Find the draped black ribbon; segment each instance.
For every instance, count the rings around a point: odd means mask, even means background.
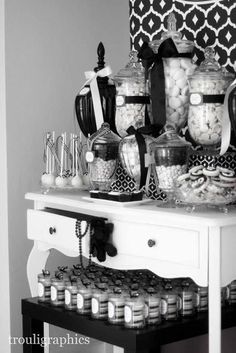
[[[153,124],[136,129],[132,126],[131,126],[126,130],[129,135],[135,135],[136,140],[138,145],[139,156],[140,162],[140,181],[139,188],[141,189],[145,184],[148,170],[148,166],[145,166],[145,155],[147,152],[145,139],[142,135],[150,135],[154,137],[158,136],[162,127],[161,125],[157,124]]]
[[[146,78],[147,78],[148,71],[151,66],[150,78],[151,76],[151,92],[152,108],[153,120],[155,124],[159,123],[163,127],[166,122],[166,108],[165,85],[165,78],[164,71],[163,58],[169,58],[184,57],[191,58],[193,54],[189,53],[179,53],[172,38],[168,38],[160,44],[157,55],[149,46],[147,42],[144,42],[137,56],[141,59],[146,72]]]

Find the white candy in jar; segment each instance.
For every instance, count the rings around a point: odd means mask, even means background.
[[[92,181],[99,182],[105,182],[110,180],[113,175],[115,171],[117,161],[115,160],[108,160],[106,161],[99,157],[97,158],[96,158],[91,166],[91,177]]]
[[[164,61],[165,85],[166,103],[166,111],[167,115],[166,120],[167,124],[172,126],[177,130],[181,128],[185,123],[187,121],[189,96],[189,90],[188,86],[187,75],[192,74],[196,67],[189,58],[165,58]]]
[[[165,165],[160,166],[156,166],[156,170],[159,182],[159,187],[164,190],[173,189],[175,186],[175,182],[178,177],[186,172],[187,166],[185,163],[184,165],[180,165],[164,166]]]

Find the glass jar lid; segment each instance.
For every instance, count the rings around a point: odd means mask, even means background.
[[[129,55],[129,63],[123,68],[118,71],[117,75],[114,76],[114,80],[118,80],[131,79],[143,79],[145,74],[145,70],[141,62],[138,57],[138,52],[136,51],[131,51]]]
[[[96,132],[89,138],[89,143],[90,141],[92,145],[99,144],[119,144],[120,140],[121,140],[120,137],[111,131],[109,123],[103,123],[100,129]]]
[[[149,43],[149,46],[153,49],[154,53],[157,53],[160,45],[163,41],[169,38],[172,38],[176,46],[179,53],[190,53],[193,51],[194,47],[194,42],[187,40],[183,39],[182,36],[181,32],[177,31],[176,24],[177,21],[175,16],[173,12],[168,16],[167,23],[167,31],[163,32],[160,40],[154,40]]]
[[[195,71],[194,74],[189,77],[191,79],[215,80],[222,80],[227,81],[227,80],[231,81],[233,79],[234,75],[228,72],[225,68],[220,66],[220,65],[216,59],[215,51],[213,47],[206,47],[204,51],[204,56],[205,58],[200,65]]]
[[[186,148],[191,146],[191,144],[190,143],[183,140],[175,131],[176,130],[168,130],[165,132],[154,141],[150,146],[150,150],[153,151],[157,148],[161,148],[159,147],[166,148]]]

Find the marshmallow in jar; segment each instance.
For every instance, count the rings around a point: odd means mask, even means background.
[[[186,173],[187,168],[190,144],[178,136],[174,130],[168,130],[156,139],[150,146],[151,153],[154,158],[159,185],[160,189],[166,192],[172,192],[175,188],[175,184],[177,179],[181,174]]]
[[[130,61],[125,68],[121,69],[114,78],[114,80],[116,87],[116,108],[115,123],[118,134],[122,137],[127,136],[127,129],[132,125],[136,129],[141,127],[145,125],[145,105],[149,102],[149,98],[146,93],[145,72],[143,67],[137,56],[137,51],[130,51]]]
[[[163,58],[165,82],[166,112],[166,124],[178,131],[187,123],[189,104],[189,90],[187,77],[193,73],[196,67],[191,60],[191,54],[194,48],[194,43],[190,41],[182,39],[182,36],[180,32],[176,31],[176,20],[175,16],[172,12],[168,17],[168,30],[162,34],[161,40],[154,40],[148,44],[157,55],[159,46],[165,40],[171,37],[173,41],[180,56],[176,57]]]
[[[86,154],[86,160],[89,164],[89,177],[92,188],[100,190],[109,191],[111,183],[114,181],[117,164],[118,156],[118,152],[120,137],[111,131],[108,123],[103,123],[100,129],[88,139],[88,151]]]
[[[232,80],[232,75],[224,70],[215,59],[215,53],[213,47],[207,47],[205,50],[205,59],[201,64],[189,78],[190,98],[190,103],[188,119],[188,126],[189,132],[192,138],[196,143],[205,147],[214,147],[220,144],[222,134],[222,120],[224,108],[224,96],[228,86]]]

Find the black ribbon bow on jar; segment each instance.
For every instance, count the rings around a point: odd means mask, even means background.
[[[136,140],[138,145],[139,156],[140,162],[140,181],[139,186],[140,190],[146,183],[146,180],[148,168],[149,167],[145,165],[145,155],[147,152],[146,143],[145,139],[143,135],[149,135],[153,137],[158,137],[162,126],[158,124],[153,124],[151,125],[146,126],[136,129],[132,126],[131,126],[126,130],[129,135],[135,135]]]
[[[171,58],[184,57],[191,58],[193,53],[179,53],[174,42],[172,38],[166,38],[160,45],[158,49],[158,53],[154,53],[152,49],[149,46],[147,42],[144,42],[137,56],[141,59],[146,72],[146,78],[148,74],[148,70],[150,69],[151,93],[151,98],[153,121],[155,124],[157,123],[164,127],[166,123],[166,106],[165,83],[165,78],[164,69],[163,58]]]

